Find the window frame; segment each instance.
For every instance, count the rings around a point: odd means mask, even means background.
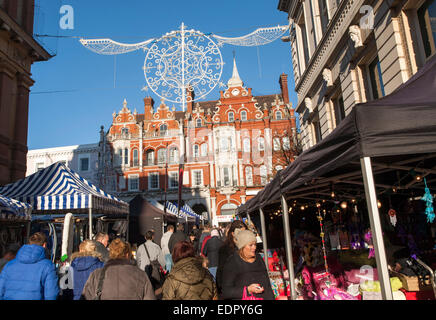
[[[168,188],[171,189],[178,189],[179,176],[179,172],[177,171],[172,171],[168,172]],[[172,184],[175,180],[175,184],[173,186]],[[176,177],[175,179],[173,178],[174,176]]]
[[[132,166],[135,167],[139,166],[139,150],[136,148],[134,148],[132,152]]]
[[[241,119],[241,121],[247,121],[248,117],[248,112],[246,110],[242,110],[240,113]],[[245,117],[242,116],[245,115]]]
[[[160,186],[159,179],[159,172],[149,172],[147,176],[148,178],[148,189],[151,190],[159,190],[159,184]],[[152,177],[156,177],[154,176],[158,177],[156,179],[157,183],[157,187],[152,187]]]
[[[234,122],[235,120],[235,115],[233,111],[229,111],[228,114],[228,122]],[[232,117],[232,119],[230,119],[230,114]]]
[[[91,155],[80,155],[79,158],[79,164],[78,169],[79,167],[79,172],[90,172],[91,170],[90,163],[91,165],[90,156]],[[88,165],[86,170],[83,170],[82,164],[82,160],[84,159],[87,159],[88,163]]]
[[[265,138],[261,136],[259,137],[258,138],[258,150],[261,151],[265,151]]]
[[[139,174],[129,174],[128,177],[128,190],[131,191],[139,191]],[[132,188],[132,187],[131,183],[135,180],[137,181],[137,188]]]
[[[191,170],[192,186],[195,187],[202,187],[204,186],[203,171],[202,169],[194,169],[196,170]],[[196,173],[200,173],[201,180],[200,184],[196,184]]]

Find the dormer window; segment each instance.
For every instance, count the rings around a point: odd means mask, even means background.
[[[202,122],[201,118],[197,118],[196,121],[196,127],[201,127],[202,126]]]
[[[229,122],[233,122],[234,120],[234,113],[233,112],[229,112],[228,115],[228,120]]]
[[[276,120],[282,120],[282,115],[281,111],[276,111]]]
[[[129,132],[129,129],[125,127],[121,128],[121,133],[123,137],[127,137]]]
[[[166,124],[162,124],[159,129],[160,131],[160,136],[166,136],[167,134],[168,128]]]
[[[247,119],[247,111],[243,110],[242,112],[241,110],[241,121],[246,121]]]

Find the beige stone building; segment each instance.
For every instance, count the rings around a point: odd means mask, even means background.
[[[279,0],[278,9],[287,13],[291,28],[289,36],[282,39],[290,42],[291,46],[296,91],[298,95],[296,110],[299,114],[302,145],[304,151],[327,136],[351,110],[354,105],[382,97],[391,93],[410,78],[435,52],[436,20],[436,0],[386,0],[382,1],[344,0]]]

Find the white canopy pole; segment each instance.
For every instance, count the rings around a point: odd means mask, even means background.
[[[380,282],[382,298],[384,300],[393,300],[393,296],[390,281],[384,244],[381,223],[377,203],[377,198],[370,157],[364,157],[360,159],[365,190],[366,199],[370,221],[371,230],[377,266],[378,277]]]
[[[92,238],[92,234],[93,236],[92,231],[92,195],[89,195],[89,237],[90,241]]]
[[[283,222],[285,241],[286,252],[287,260],[287,264],[289,275],[290,286],[291,294],[291,299],[296,301],[297,295],[296,297],[295,278],[293,261],[292,250],[292,246],[290,230],[288,206],[285,198],[282,194],[281,196],[283,216]]]
[[[264,254],[264,258],[267,270],[268,270],[268,250],[266,232],[266,227],[264,213],[262,208],[259,209],[260,214],[261,228],[262,234],[263,250]]]

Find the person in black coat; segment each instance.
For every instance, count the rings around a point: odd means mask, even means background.
[[[233,299],[238,300],[242,299],[245,291],[247,295],[252,295],[257,298],[261,298],[265,300],[274,300],[274,295],[264,261],[256,251],[256,237],[253,232],[246,230],[236,230],[235,235],[236,242],[238,249],[238,253],[231,256],[225,264],[222,277],[222,299]]]
[[[222,290],[221,282],[224,266],[227,260],[234,254],[238,251],[234,237],[235,231],[239,229],[244,230],[248,229],[244,222],[240,220],[234,220],[231,224],[226,235],[226,239],[223,245],[219,248],[218,264],[216,276],[217,287],[219,294]]]
[[[195,251],[196,251],[195,247],[196,249],[198,245],[198,237],[197,239],[196,235],[194,231],[191,231],[190,235],[189,233],[189,241],[193,246]]]
[[[214,279],[216,279],[216,275],[218,264],[219,254],[219,250],[222,245],[223,245],[223,241],[219,239],[219,232],[216,228],[211,231],[211,238],[206,242],[203,253],[208,258],[209,262],[209,268],[208,268],[211,274],[213,275]]]
[[[168,245],[168,247],[171,254],[175,245],[175,244],[181,241],[189,241],[188,237],[186,235],[183,230],[184,230],[184,228],[183,224],[178,224],[177,227],[177,231],[172,234],[169,240]]]

